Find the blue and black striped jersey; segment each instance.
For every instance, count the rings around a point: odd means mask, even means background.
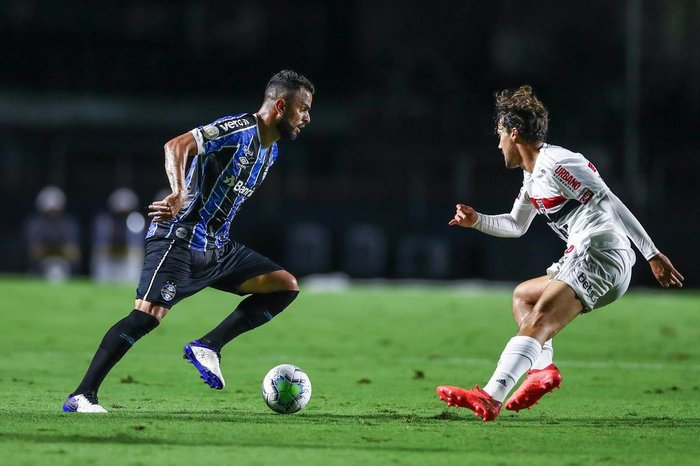
[[[265,178],[269,169],[276,160],[278,152],[276,142],[266,149],[261,146],[256,114],[245,113],[221,118],[208,125],[197,127],[191,131],[196,141],[198,152],[191,162],[186,178],[187,198],[176,218],[168,221],[152,222],[146,237],[180,238],[187,241],[191,249],[201,251],[222,247],[228,240],[231,222],[243,203],[252,195]]]

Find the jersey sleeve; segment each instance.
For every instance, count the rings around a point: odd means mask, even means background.
[[[197,127],[190,131],[193,135],[197,145],[197,155],[209,154],[216,151],[225,146],[234,146],[240,144],[242,130],[243,131],[251,127],[251,120],[241,115],[237,116],[228,116],[220,118],[209,124]]]
[[[587,204],[594,196],[602,196],[607,193],[609,189],[598,172],[594,165],[581,155],[577,153],[577,156],[561,160],[554,165],[551,174],[553,182],[567,199],[574,199],[583,204]]]
[[[521,237],[528,229],[537,212],[535,211],[525,187],[523,186],[514,202],[510,213],[495,215],[478,214],[478,219],[472,227],[482,232],[492,236],[503,237]]]
[[[649,260],[660,252],[659,251],[641,224],[632,213],[619,198],[610,191],[601,199],[601,207],[607,211],[613,213],[626,234],[632,241],[643,256]]]

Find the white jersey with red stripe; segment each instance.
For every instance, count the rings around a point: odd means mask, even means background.
[[[629,248],[630,244],[625,233],[618,228],[611,213],[602,208],[598,201],[610,191],[593,164],[582,155],[557,146],[546,144],[541,149],[531,173],[524,171],[523,185],[519,195],[523,202],[529,202],[538,213],[546,217],[551,228],[569,245],[579,242],[582,238],[605,232],[609,233],[609,248]]]
[[[481,214],[473,227],[487,234],[505,237],[517,237],[525,233],[536,213],[545,216],[550,226],[569,246],[585,243],[590,244],[593,238],[597,250],[630,248],[629,236],[647,260],[658,252],[653,243],[635,217],[610,190],[593,164],[582,155],[554,145],[543,144],[531,173],[524,171],[523,185],[510,213],[495,216]]]

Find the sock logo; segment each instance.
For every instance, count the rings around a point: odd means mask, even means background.
[[[507,383],[505,379],[497,379],[496,382],[504,386],[507,386]]]
[[[175,297],[176,293],[176,286],[174,283],[170,282],[166,282],[164,286],[162,287],[160,292],[162,297],[165,301],[170,301]]]
[[[124,333],[121,333],[120,336],[122,338],[125,340],[132,346],[135,344],[135,339],[128,335]]]

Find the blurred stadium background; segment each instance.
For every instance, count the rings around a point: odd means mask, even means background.
[[[530,82],[551,111],[549,141],[583,153],[596,164],[609,185],[623,199],[693,287],[698,283],[698,180],[700,164],[695,139],[700,123],[700,4],[698,0],[554,1],[522,2],[512,0],[433,2],[360,0],[339,2],[265,2],[145,1],[105,2],[6,0],[0,4],[3,65],[0,69],[0,177],[3,257],[0,273],[22,273],[28,269],[24,223],[34,210],[37,193],[48,184],[65,190],[68,210],[78,221],[81,229],[79,274],[89,274],[93,220],[117,187],[132,188],[144,208],[166,185],[161,146],[170,138],[220,116],[257,110],[267,78],[280,69],[292,68],[308,76],[317,86],[311,125],[296,143],[281,144],[279,164],[234,221],[232,236],[280,262],[297,275],[341,271],[352,277],[518,280],[542,274],[564,247],[539,218],[523,240],[499,240],[447,227],[455,202],[467,202],[485,213],[507,212],[520,185],[521,172],[505,170],[493,131],[493,92]],[[633,285],[652,286],[653,279],[642,263],[633,277]]]

